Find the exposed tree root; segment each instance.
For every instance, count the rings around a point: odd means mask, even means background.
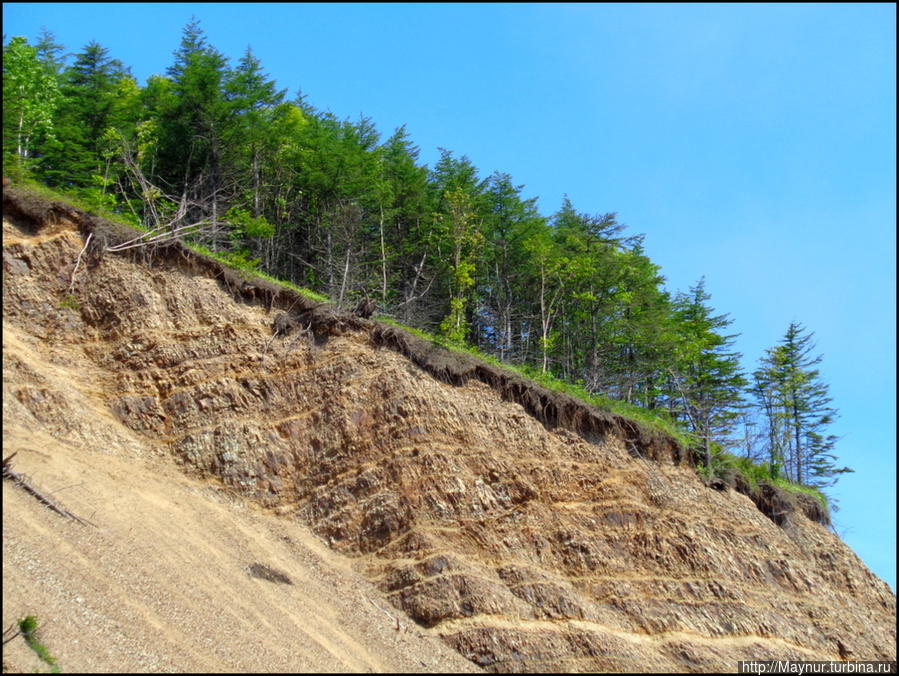
[[[52,511],[62,516],[76,521],[84,525],[88,525],[96,527],[96,524],[80,517],[60,506],[31,485],[22,475],[12,470],[10,462],[16,454],[15,452],[3,460],[2,469],[2,475],[3,479],[9,479],[33,496]]]
[[[74,267],[72,273],[68,289],[68,293],[71,294],[74,289],[76,275],[83,255],[88,248],[93,235],[92,231],[88,236],[83,247],[79,253]]]

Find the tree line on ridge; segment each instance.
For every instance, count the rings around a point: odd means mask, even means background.
[[[443,149],[433,168],[419,163],[419,150],[402,126],[384,140],[370,119],[341,120],[308,104],[300,94],[289,101],[248,47],[235,66],[208,42],[196,19],[184,27],[180,46],[164,76],[154,75],[141,87],[126,66],[93,40],[68,61],[51,33],[44,31],[34,43],[14,36],[3,45],[3,175],[31,177],[146,229],[186,227],[192,239],[243,268],[253,268],[323,293],[344,308],[372,298],[382,313],[455,344],[474,347],[500,361],[578,384],[589,393],[627,402],[678,423],[691,434],[702,463],[712,468],[723,449],[762,462],[770,476],[818,487],[830,486],[847,468],[836,465],[835,438],[826,431],[837,415],[818,370],[811,333],[793,321],[778,345],[768,350],[752,375],[742,371],[729,316],[715,314],[702,278],[685,292],[668,293],[659,269],[644,252],[642,235],[628,234],[615,213],[581,214],[566,196],[554,214],[544,217],[509,175],[498,171],[484,178],[466,156]]]

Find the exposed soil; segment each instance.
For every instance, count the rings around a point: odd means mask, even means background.
[[[422,672],[469,671],[477,669],[428,631],[416,626],[391,607],[385,596],[353,570],[346,558],[332,552],[303,525],[255,506],[215,482],[186,477],[173,462],[129,435],[89,394],[78,396],[85,375],[77,358],[69,362],[67,348],[59,345],[46,354],[12,325],[4,324],[4,358],[32,370],[33,378],[4,381],[4,452],[18,451],[12,464],[66,508],[98,525],[95,529],[61,517],[7,481],[3,488],[3,628],[25,615],[37,615],[43,640],[64,672],[208,671],[281,672]],[[48,433],[14,396],[30,386],[35,397],[55,391],[71,400],[56,410],[62,426],[81,427],[82,434]],[[47,671],[48,667],[18,638],[4,647],[4,667],[10,671]],[[401,630],[387,613],[403,619]]]
[[[812,512],[767,493],[754,501],[724,485],[714,491],[698,479],[689,455],[672,440],[381,324],[244,279],[178,245],[127,257],[96,253],[71,282],[73,267],[89,230],[108,243],[129,236],[78,212],[23,199],[4,205],[4,456],[16,450],[15,467],[96,528],[63,519],[15,487],[4,486],[4,625],[29,612],[47,622],[46,639],[64,670],[456,671],[477,666],[494,671],[733,671],[739,659],[895,659],[895,596]],[[27,648],[8,645],[4,659],[14,669],[34,669]]]

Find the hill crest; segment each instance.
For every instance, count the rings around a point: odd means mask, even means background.
[[[72,270],[89,230],[112,242],[118,227],[38,200],[31,205],[8,190],[4,196],[4,320],[20,341],[47,355],[59,344],[78,359],[74,391],[106,409],[101,418],[81,419],[72,399],[38,376],[51,366],[27,363],[24,348],[4,345],[5,398],[34,426],[59,439],[106,440],[116,451],[175,458],[195,478],[215,480],[285,516],[296,516],[370,579],[393,604],[476,664],[492,670],[733,670],[738,659],[836,659],[848,650],[859,659],[895,658],[895,597],[837,537],[796,510],[782,514],[780,527],[738,491],[712,491],[699,480],[686,454],[673,441],[655,437],[617,417],[583,408],[555,393],[548,394],[468,358],[442,352],[409,334],[291,296],[277,286],[248,280],[174,242],[168,249],[101,258],[72,278]],[[278,308],[294,313],[302,327],[289,335],[272,338],[271,323]]]

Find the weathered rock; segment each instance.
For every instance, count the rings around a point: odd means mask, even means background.
[[[83,345],[85,376],[104,394],[110,415],[183,461],[188,471],[214,477],[267,506],[300,516],[335,549],[353,558],[394,604],[476,663],[493,671],[733,670],[740,659],[895,659],[895,596],[831,531],[805,517],[813,507],[783,503],[780,495],[764,487],[759,495],[772,507],[768,516],[737,489],[705,486],[676,442],[539,388],[466,357],[453,356],[405,333],[311,303],[297,313],[319,341],[294,340],[269,312],[281,306],[277,292],[204,277],[211,264],[178,251],[148,267],[139,261],[108,255],[78,276],[78,311],[58,306],[81,246],[76,214],[30,203],[15,210],[16,224],[4,223],[4,260],[13,273],[4,282],[4,321],[14,322],[37,340]],[[16,373],[28,364],[4,364],[4,377],[24,412],[43,422],[52,434],[90,434],[85,424],[64,422],[72,400],[49,387],[17,386]],[[6,261],[7,251],[29,271]]]

